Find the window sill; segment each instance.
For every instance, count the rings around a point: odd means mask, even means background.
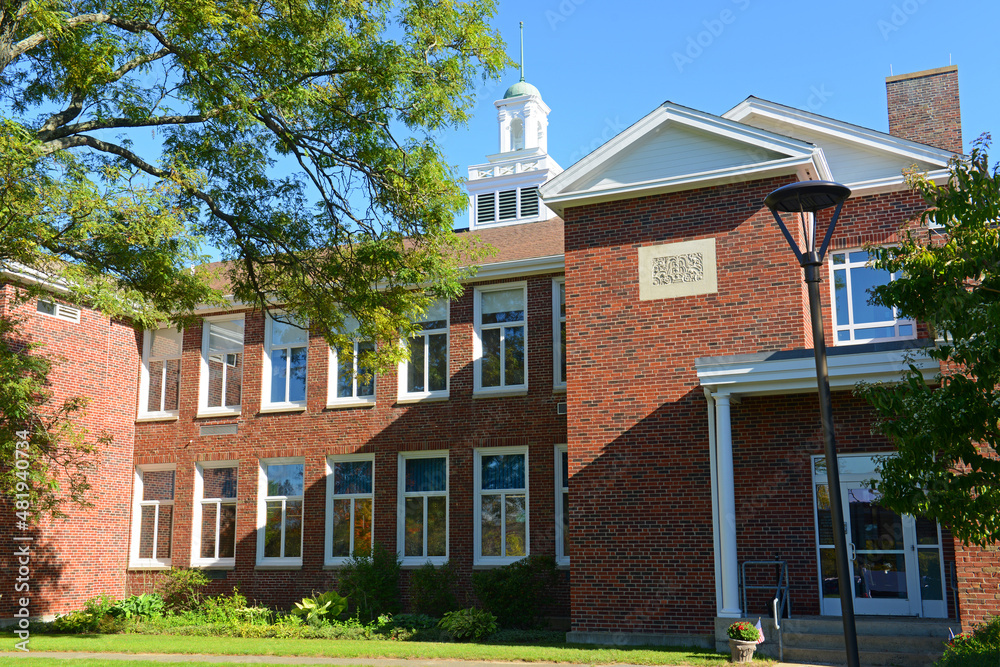
[[[218,412],[212,411],[208,412],[200,411],[194,416],[199,419],[205,418],[228,417],[237,417],[241,415],[241,409],[235,409],[237,410],[219,411]]]
[[[194,559],[191,563],[192,568],[207,570],[235,570],[235,562],[234,560],[223,562],[200,562]]]
[[[146,564],[138,563],[129,563],[128,569],[133,571],[137,570],[160,571],[171,570],[171,563]]]
[[[355,400],[326,403],[326,409],[341,409],[367,407],[374,407],[377,402],[373,399],[371,400]]]
[[[138,416],[135,420],[136,423],[165,422],[163,421],[176,421],[180,418],[178,414],[174,414],[170,415],[152,415]]]
[[[281,413],[304,412],[306,409],[306,405],[302,404],[303,405],[272,405],[262,406],[258,413],[259,414],[272,414]]]
[[[420,403],[434,403],[445,402],[449,400],[449,396],[447,393],[440,395],[423,395],[401,396],[397,399],[396,404],[399,405],[415,404]]]
[[[495,390],[490,391],[480,389],[473,392],[472,399],[485,399],[497,397],[520,397],[527,396],[528,392],[527,386],[522,388]]]
[[[255,570],[262,571],[297,570],[301,570],[302,566],[301,562],[296,564],[264,563],[257,563],[255,566]]]
[[[473,570],[488,570],[495,569],[507,566],[524,559],[528,556],[521,557],[517,557],[503,562],[486,562],[474,563],[472,567]]]
[[[448,556],[443,557],[431,557],[419,559],[415,558],[407,558],[402,560],[400,565],[401,569],[419,569],[429,563],[436,567],[444,566],[448,561]]]
[[[553,387],[553,394],[567,394],[567,385],[557,385]]]

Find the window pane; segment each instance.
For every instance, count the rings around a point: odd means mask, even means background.
[[[822,593],[824,598],[835,598],[839,597],[839,581],[836,568],[836,554],[833,548],[820,549],[820,557],[822,584]]]
[[[156,506],[148,505],[140,508],[140,528],[139,547],[138,552],[139,558],[153,558],[154,529],[156,510]]]
[[[306,343],[308,340],[308,330],[287,323],[271,320],[271,345],[286,345],[298,343]]]
[[[227,351],[242,351],[244,340],[244,319],[239,319],[208,323],[209,333],[209,355]]]
[[[935,520],[922,517],[915,517],[917,544],[922,545],[938,545],[938,535],[937,524]]]
[[[354,545],[355,550],[367,550],[371,548],[372,540],[372,501],[369,499],[355,499],[355,508]]]
[[[203,471],[203,480],[204,486],[203,497],[207,499],[210,498],[236,498],[237,494],[237,467],[221,467],[219,468],[205,468]]]
[[[873,327],[855,328],[855,339],[878,338],[884,338],[895,337],[896,334],[894,326],[885,326],[881,327]]]
[[[558,286],[559,308],[559,314],[560,318],[566,318],[565,287],[565,283],[559,283]]]
[[[905,325],[899,325],[899,336],[913,336],[913,325],[909,324]]]
[[[446,556],[446,536],[447,498],[443,496],[427,497],[427,557]]]
[[[922,601],[935,600],[943,600],[943,587],[941,577],[940,556],[937,549],[918,549],[918,558],[921,595]]]
[[[566,322],[560,322],[560,343],[559,366],[559,374],[560,382],[564,384],[567,383],[566,343]]]
[[[853,251],[849,253],[849,263],[866,263],[870,260],[870,256],[868,252],[863,250],[861,251]]]
[[[237,406],[241,404],[241,386],[243,353],[230,353],[225,355],[226,373],[226,381],[225,406]]]
[[[270,501],[266,503],[266,519],[264,543],[264,557],[281,557],[281,530],[282,508],[282,501]]]
[[[303,464],[273,464],[267,466],[267,496],[301,496],[303,492]]]
[[[568,451],[562,451],[561,454],[561,487],[568,488]]]
[[[156,557],[159,559],[166,559],[171,557],[171,538],[172,516],[173,507],[169,505],[160,505],[158,508],[158,518],[156,548]]]
[[[289,382],[289,401],[297,402],[304,401],[306,396],[307,354],[307,348],[303,347],[300,347],[291,349],[290,375]]]
[[[446,491],[447,471],[446,458],[411,458],[405,459],[405,492],[421,492]]]
[[[854,320],[854,324],[859,324],[886,321],[891,321],[893,317],[891,309],[886,307],[869,304],[870,291],[873,287],[886,284],[890,281],[890,275],[888,271],[864,267],[851,269],[851,292]]]
[[[421,392],[425,391],[424,377],[425,363],[425,336],[419,336],[410,339],[410,359],[408,367],[408,373],[407,390],[410,392]]]
[[[524,327],[504,327],[505,368],[505,385],[511,385],[524,384]]]
[[[338,371],[337,398],[349,398],[354,396],[354,391],[353,387],[354,379],[354,345],[347,345],[338,349],[337,359]]]
[[[448,350],[447,343],[447,334],[436,334],[428,336],[429,353],[428,366],[429,391],[441,391],[447,389]]]
[[[493,387],[500,386],[500,346],[501,334],[500,329],[489,329],[482,332],[481,383],[483,387]]]
[[[848,296],[847,292],[846,273],[845,269],[839,269],[834,271],[834,294],[836,310],[836,316],[838,325],[842,326],[850,324]]]
[[[158,330],[151,332],[152,337],[150,347],[150,358],[162,359],[170,357],[177,357],[181,355],[182,337],[182,332],[172,328]]]
[[[524,291],[518,287],[517,289],[481,292],[481,308],[482,324],[522,321],[524,316]]]
[[[217,505],[214,503],[202,504],[201,531],[201,541],[200,558],[215,558],[216,536]]]
[[[150,361],[148,365],[149,377],[149,382],[146,412],[157,412],[161,410],[161,399],[163,395],[163,373],[165,362],[161,361]]]
[[[833,535],[831,506],[828,486],[825,484],[818,484],[816,489],[817,514],[819,537],[819,544],[824,545],[832,545],[834,540]]]
[[[482,455],[482,490],[518,489],[525,488],[525,477],[524,454],[510,454],[506,455]]]
[[[226,504],[222,504],[220,508],[221,512],[219,530],[219,558],[233,558],[235,555],[236,531],[236,506],[233,502]]]
[[[506,495],[505,500],[505,532],[506,556],[526,556],[526,524],[525,497],[521,495]]]
[[[348,462],[334,462],[334,493],[338,495],[347,494],[366,494],[372,492],[372,461],[352,461]]]
[[[358,345],[358,397],[367,397],[374,396],[374,373],[373,368],[368,361],[369,356],[374,353],[374,344],[370,342],[360,342]]]
[[[562,494],[562,520],[561,524],[563,547],[563,555],[568,555],[570,552],[570,547],[569,518],[569,495],[567,491]]]
[[[272,370],[271,377],[271,402],[286,402],[285,388],[286,390],[287,350],[283,349],[272,350],[270,357]]]
[[[856,585],[858,589],[858,597],[907,599],[907,589],[905,556],[901,554],[859,554],[854,561],[854,568],[856,573],[856,579],[862,579]]]
[[[405,498],[405,556],[414,556],[419,557],[424,556],[423,549],[423,513],[424,497],[419,497]]]
[[[482,556],[501,556],[501,497],[497,495],[484,495],[481,499],[481,540]]]
[[[423,325],[424,330],[438,329],[447,327],[447,322],[449,302],[445,299],[441,299],[436,301],[429,307],[427,312],[419,322]]]
[[[285,513],[285,540],[284,557],[301,557],[302,530],[302,501],[287,501]]]
[[[351,555],[350,543],[351,531],[350,513],[351,499],[335,499],[333,503],[332,532],[332,548],[331,555],[335,557],[346,557]]]
[[[173,500],[174,494],[174,470],[164,470],[162,471],[146,471],[142,473],[143,487],[143,501],[158,500]]]
[[[166,361],[166,371],[162,389],[164,398],[163,405],[163,410],[177,410],[179,405],[180,359],[172,359]]]

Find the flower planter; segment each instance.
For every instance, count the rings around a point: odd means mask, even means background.
[[[732,663],[748,663],[752,662],[753,655],[756,649],[757,643],[753,641],[745,641],[729,638],[729,644],[731,649]]]

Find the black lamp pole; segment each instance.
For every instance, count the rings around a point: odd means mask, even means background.
[[[833,528],[837,572],[848,667],[859,667],[859,658],[853,600],[853,582],[850,575],[836,446],[819,288],[823,260],[844,202],[851,194],[850,189],[843,185],[827,181],[805,181],[784,186],[770,193],[765,199],[765,204],[770,210],[803,269],[809,297],[819,396]],[[800,249],[778,212],[798,213],[806,246],[804,250]],[[817,236],[816,211],[836,206],[819,249],[816,248]]]

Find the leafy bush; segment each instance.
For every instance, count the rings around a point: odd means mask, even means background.
[[[265,607],[249,606],[246,597],[239,593],[238,587],[234,587],[230,596],[222,595],[206,598],[202,603],[199,609],[200,615],[209,622],[222,623],[232,623],[269,624],[274,614],[271,610]]]
[[[396,614],[392,619],[392,624],[396,627],[414,630],[435,628],[438,624],[438,619],[425,614]]]
[[[370,622],[385,614],[393,614],[399,610],[400,604],[399,584],[400,560],[396,553],[376,544],[371,554],[358,549],[341,570],[339,581],[339,592],[351,601],[360,620],[364,622]]]
[[[475,571],[472,576],[473,590],[481,605],[495,616],[501,627],[508,628],[534,628],[537,624],[541,603],[547,593],[556,582],[557,576],[554,559],[550,556],[529,556],[509,565],[491,570]]]
[[[962,633],[949,642],[942,658],[936,663],[936,667],[996,667],[1000,653],[1000,617],[994,617],[986,622],[975,626],[970,634]]]
[[[429,562],[420,568],[412,571],[410,588],[412,607],[414,612],[440,618],[447,612],[457,610],[459,606],[452,591],[454,579],[454,573],[449,562],[437,568]]]
[[[488,636],[497,631],[497,620],[495,616],[487,611],[474,608],[470,608],[446,613],[439,623],[440,627],[446,631],[455,639],[460,641],[471,640],[478,640]]]
[[[326,624],[335,619],[345,612],[348,606],[348,599],[341,596],[335,591],[328,591],[312,598],[306,597],[295,603],[295,608],[291,610],[291,614],[301,617],[309,624],[315,626]]]
[[[123,616],[127,619],[136,618],[148,618],[162,615],[164,611],[164,600],[160,595],[153,593],[144,593],[140,595],[133,595],[117,603],[110,613],[116,616]]]
[[[188,568],[172,568],[165,576],[162,586],[162,595],[166,609],[173,612],[191,610],[199,606],[202,600],[202,589],[208,584],[208,578],[202,571]]]
[[[123,622],[115,617],[113,611],[118,603],[112,596],[102,595],[87,600],[82,610],[75,611],[63,616],[57,617],[53,623],[53,628],[59,632],[76,633],[89,633],[93,632],[108,633],[119,632],[124,626]]]

